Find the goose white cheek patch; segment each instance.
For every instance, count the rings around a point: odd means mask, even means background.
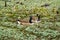
[[[17,21],[18,24],[21,24],[19,23],[21,22]]]

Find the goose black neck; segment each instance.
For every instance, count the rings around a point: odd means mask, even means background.
[[[29,23],[32,23],[32,16],[30,16]]]
[[[35,15],[38,17],[37,21],[40,21],[40,15],[39,14]]]

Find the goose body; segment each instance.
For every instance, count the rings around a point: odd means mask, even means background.
[[[17,20],[17,23],[23,25],[33,25],[34,23],[32,21],[32,17],[31,15],[29,20]]]
[[[23,22],[18,21],[17,20],[18,24],[23,25],[33,25],[35,23]]]

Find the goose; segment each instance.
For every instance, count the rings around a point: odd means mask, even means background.
[[[34,23],[32,21],[32,16],[30,16],[29,20],[19,20],[18,18],[17,22],[18,24],[25,25],[33,25]]]
[[[37,22],[40,22],[40,15],[38,13],[37,15],[38,19],[37,17]]]

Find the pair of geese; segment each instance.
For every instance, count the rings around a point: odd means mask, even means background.
[[[21,19],[19,20],[18,18],[17,22],[18,24],[23,25],[34,25],[32,24],[40,22],[40,15],[38,14],[37,13],[35,18],[35,16],[29,16],[29,20],[22,20]]]

